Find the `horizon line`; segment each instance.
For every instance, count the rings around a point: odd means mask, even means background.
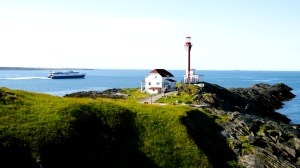
[[[55,67],[57,68],[41,67],[13,67],[15,66],[9,67],[1,67],[0,65],[0,70],[55,70],[53,69],[62,70],[68,70],[72,69],[77,70],[149,70],[158,69],[175,70],[186,70],[184,69],[175,69],[159,68],[155,68],[149,69],[145,68],[141,69],[127,68],[61,68]],[[263,69],[258,70],[240,69],[231,69],[233,70],[225,69],[201,69],[197,70],[196,68],[196,71],[283,71],[292,72],[296,72],[300,71],[300,70],[261,70]]]

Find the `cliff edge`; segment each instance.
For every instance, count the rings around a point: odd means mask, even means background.
[[[289,100],[296,96],[290,91],[293,89],[284,84],[280,83],[274,85],[266,84],[256,84],[248,88],[236,88],[226,89],[220,86],[208,83],[204,83],[204,87],[198,89],[194,99],[194,104],[206,104],[210,107],[205,111],[222,120],[220,124],[222,128],[219,135],[225,137],[229,146],[235,154],[239,163],[247,167],[299,167],[300,157],[300,152],[299,125],[290,124],[290,119],[279,113],[275,112],[276,109],[281,108],[283,104],[282,102]]]

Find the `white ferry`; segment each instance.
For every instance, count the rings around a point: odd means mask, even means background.
[[[84,73],[80,73],[76,71],[50,71],[50,74],[49,72],[48,78],[57,79],[61,79],[76,78],[84,78],[86,74]]]

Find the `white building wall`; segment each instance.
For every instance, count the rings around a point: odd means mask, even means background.
[[[144,91],[151,94],[156,94],[162,91],[163,87],[167,86],[168,84],[168,91],[171,91],[175,90],[176,86],[176,82],[172,82],[167,80],[168,79],[174,79],[171,77],[162,77],[160,74],[156,73],[150,73],[151,74],[147,74],[149,75],[145,77],[144,84]],[[143,86],[141,86],[141,90],[143,90]],[[157,89],[151,89],[149,88],[159,88]]]
[[[169,78],[165,77],[164,79],[163,77],[163,87],[168,86],[168,91],[172,91],[175,90],[176,86],[176,82],[172,82],[167,80],[167,79],[171,79],[173,78]]]
[[[184,76],[184,83],[190,83],[194,84],[195,83],[199,83],[200,81],[200,75],[198,75],[195,73],[195,69],[191,69],[190,72],[190,81],[188,81],[188,70],[187,70],[185,75]]]
[[[162,88],[162,80],[163,80],[162,76],[161,76],[157,73],[152,73],[148,75],[145,79],[145,91],[149,93],[154,94],[158,93],[158,92],[157,88],[156,90],[149,89],[152,87],[158,88]]]

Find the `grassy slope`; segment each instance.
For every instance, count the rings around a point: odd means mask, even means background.
[[[176,101],[180,101],[187,104],[192,104],[194,97],[197,92],[198,87],[194,85],[187,85],[183,88],[184,87],[179,87],[182,85],[180,84],[178,85],[177,86],[180,94],[174,95],[176,94],[172,94],[168,96],[160,98],[155,102],[166,103],[176,103]]]
[[[138,104],[131,101],[102,99],[93,100],[89,99],[63,98],[46,95],[0,88],[0,168],[4,165],[28,167],[66,167],[163,167],[210,167],[218,164],[213,162],[218,162],[210,152],[202,148],[204,144],[200,145],[201,141],[196,141],[195,136],[204,136],[196,133],[203,133],[194,127],[198,125],[190,122],[189,114],[196,112],[187,107],[165,106],[155,106]],[[196,111],[203,116],[206,116],[205,112]],[[206,124],[216,124],[214,122]]]

